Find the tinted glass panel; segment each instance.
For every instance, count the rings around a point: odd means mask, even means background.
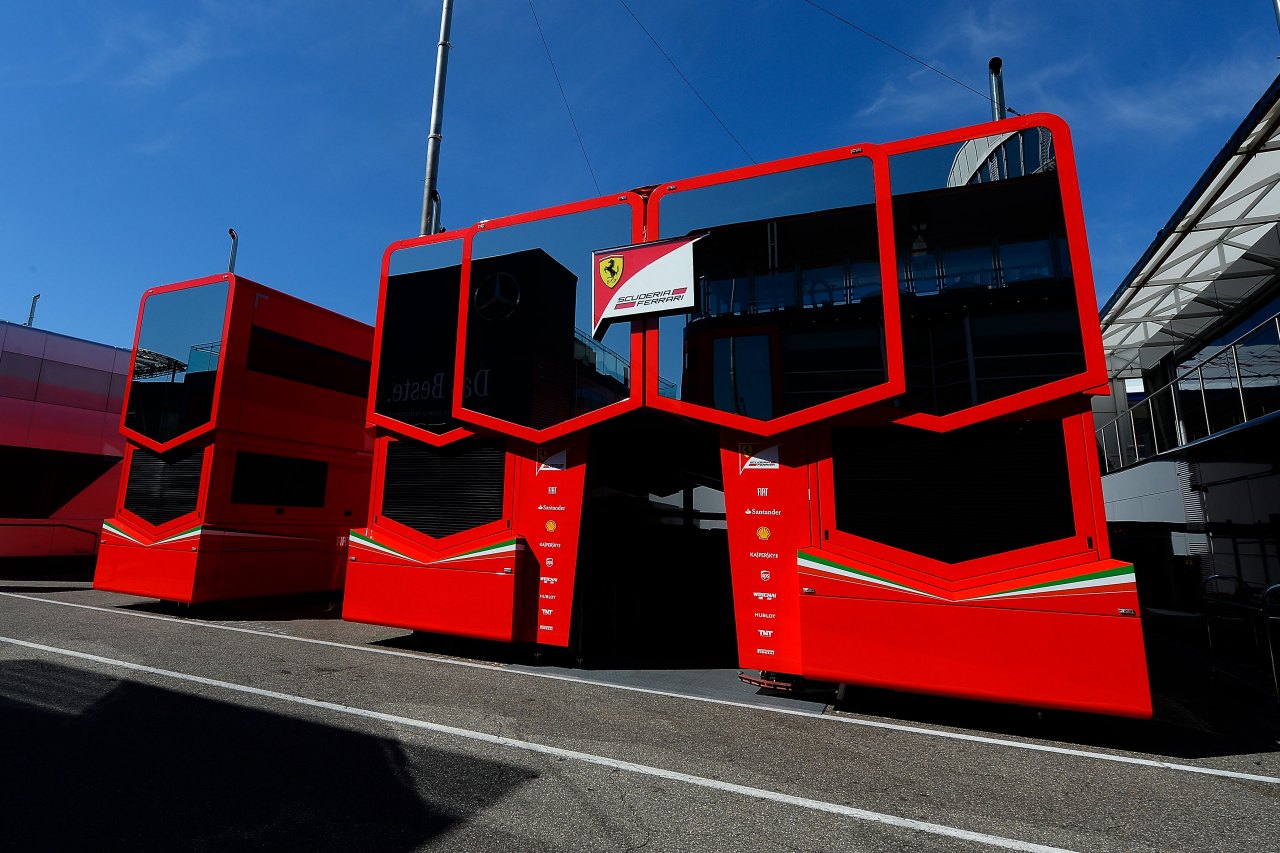
[[[945,562],[953,563],[1070,537],[1075,531],[1062,424],[1056,421],[1019,423],[1007,422],[982,424],[947,433],[934,433],[897,426],[835,430],[831,436],[837,529],[880,543]]]
[[[592,251],[631,243],[632,207],[625,205],[614,206],[482,231],[474,235],[470,270],[465,372],[477,388],[464,402],[465,408],[523,426],[542,430],[630,396],[630,323],[614,323],[599,344],[591,339]]]
[[[224,281],[149,296],[145,300],[132,381],[127,402],[126,426],[156,441],[168,441],[209,421],[211,414],[230,284]]]
[[[375,412],[434,433],[443,433],[459,425],[450,415],[457,336],[458,304],[461,275],[462,240],[454,240],[396,251],[390,259],[385,301],[380,319],[381,341]],[[470,380],[463,393],[487,396],[489,372],[484,368]]]
[[[238,451],[235,461],[231,501],[237,504],[307,507],[324,507],[326,494],[328,463],[322,461]]]
[[[880,384],[887,378],[882,346],[883,308],[871,162],[857,158],[670,194],[658,200],[661,237],[706,233],[693,247],[699,306],[694,313],[664,317],[659,322],[660,394],[764,421]]]
[[[1078,301],[1065,240],[1065,218],[1050,132],[1044,129],[1001,135],[891,157],[890,164],[908,390],[907,407],[936,415],[953,412],[1083,372],[1084,360]]]

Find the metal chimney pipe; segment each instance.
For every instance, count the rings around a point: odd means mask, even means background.
[[[989,62],[990,84],[990,99],[992,103],[992,119],[998,121],[1006,118],[1005,98],[1002,75],[1002,60],[999,56],[991,58]],[[1279,6],[1280,0],[1275,0]]]
[[[438,198],[437,184],[440,148],[442,137],[442,118],[448,55],[450,47],[449,39],[453,0],[443,0],[440,36],[438,46],[428,145],[420,235],[432,233],[433,222],[438,223],[438,217],[432,214]]]
[[[229,228],[228,233],[232,240],[227,273],[234,273],[234,269],[238,243],[238,236],[234,228]]]
[[[32,298],[28,319],[25,325],[32,328],[38,300],[41,298],[41,294],[37,294]]]

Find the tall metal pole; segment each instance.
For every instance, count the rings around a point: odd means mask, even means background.
[[[41,298],[41,294],[37,294],[32,298],[28,319],[25,325],[28,327],[33,327],[33,325],[37,302]]]
[[[1005,97],[1002,76],[1002,59],[998,57],[992,57],[989,62],[990,86],[990,97],[992,104],[992,119],[998,121],[1006,118]],[[1280,0],[1275,1],[1280,4]]]
[[[448,55],[450,47],[449,39],[453,0],[443,0],[440,37],[438,47],[428,143],[425,180],[420,234],[427,235],[438,226],[438,217],[433,216],[438,197],[437,184],[440,148],[442,137],[442,118]]]

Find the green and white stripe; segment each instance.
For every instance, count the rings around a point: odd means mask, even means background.
[[[149,544],[156,545],[168,544],[192,538],[199,536],[202,531],[201,525]],[[108,521],[104,521],[103,529],[137,544],[147,546],[148,544],[127,533],[122,529]]]
[[[373,539],[353,529],[350,533],[353,542],[369,549],[422,565],[428,565],[483,558],[512,553],[524,549],[525,545],[514,538],[503,542],[474,549],[448,558],[427,562],[413,558]]]
[[[355,530],[350,530],[350,536],[353,543],[375,551],[397,557],[404,560],[414,563],[423,564],[422,561],[417,560],[405,554],[376,541],[369,537],[362,534]]]
[[[500,543],[479,548],[437,561],[438,562],[449,562],[489,557],[501,554],[514,553],[525,548],[523,544],[514,538]]]
[[[984,595],[949,599],[876,575],[868,571],[848,566],[811,554],[800,551],[797,560],[798,566],[831,574],[842,578],[861,581],[940,600],[951,600],[959,602],[989,600],[1002,598],[1032,596],[1071,590],[1093,589],[1130,583],[1136,581],[1132,565],[1092,572],[1014,588]]]
[[[120,528],[112,524],[108,521],[104,521],[103,526],[103,530],[128,540],[136,544],[144,544]]]
[[[798,555],[797,563],[800,567],[820,571],[850,580],[857,580],[935,599],[942,600],[941,596],[935,595],[876,575],[864,570],[843,565],[802,551]]]
[[[1135,574],[1132,566],[1123,566],[1118,568],[1089,573],[1021,587],[1001,592],[978,596],[967,600],[986,600],[999,598],[1027,596],[1071,590],[1089,589],[1135,582]]]

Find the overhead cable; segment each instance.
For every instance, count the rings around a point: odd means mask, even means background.
[[[730,131],[726,124],[692,84],[688,78],[679,68],[624,0],[619,0],[620,3],[637,24],[703,105],[711,114],[752,164],[757,162],[747,150],[740,140]]]
[[[563,86],[559,77],[548,43],[533,5],[532,0],[527,1],[532,14],[558,87],[575,134],[577,138],[597,193],[602,195],[602,192],[574,117]]]
[[[991,97],[895,45],[883,38],[861,27],[847,19],[811,0],[802,0],[807,4],[862,34],[887,47],[907,58],[955,83],[989,102],[994,103]],[[1007,113],[1015,115],[1022,115],[1017,111],[1005,106]]]

